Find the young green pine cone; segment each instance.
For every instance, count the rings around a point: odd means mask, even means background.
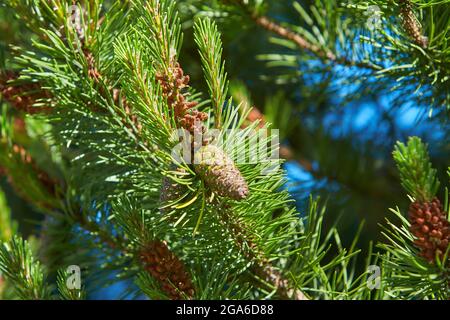
[[[225,154],[219,147],[212,145],[208,145],[200,148],[194,155],[194,167],[196,172],[211,190],[221,196],[230,198],[236,200],[240,200],[246,198],[249,192],[247,183],[239,170],[235,165],[232,159]]]
[[[409,219],[411,223],[411,231],[417,239],[414,242],[417,247],[421,249],[421,256],[425,258],[428,262],[433,263],[435,260],[436,254],[440,259],[444,255],[448,247],[450,239],[450,225],[447,219],[447,214],[443,209],[439,200],[436,198],[429,202],[414,202],[410,205],[409,212]]]

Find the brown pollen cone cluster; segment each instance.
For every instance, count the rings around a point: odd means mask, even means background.
[[[192,299],[194,295],[194,289],[189,275],[183,263],[174,253],[170,251],[165,241],[154,240],[141,249],[140,254],[141,261],[142,261],[147,272],[153,276],[159,283],[162,289],[168,296],[171,300]]]
[[[15,108],[20,111],[24,112],[28,114],[33,114],[50,111],[50,107],[38,107],[32,106],[40,99],[47,98],[49,97],[49,93],[42,89],[39,84],[35,83],[29,83],[21,85],[13,85],[9,83],[10,81],[17,80],[19,75],[14,72],[8,71],[0,76],[0,91],[3,98],[7,101]]]
[[[416,238],[417,238],[414,243],[421,251],[420,255],[425,258],[428,262],[433,263],[435,260],[436,254],[440,259],[444,255],[449,245],[450,237],[450,225],[447,219],[447,215],[438,199],[434,198],[432,201],[426,202],[414,202],[410,205],[409,212],[409,220],[411,224],[411,231]]]
[[[88,49],[84,49],[83,52],[87,61],[88,65],[88,74],[89,78],[90,78],[97,82],[101,79],[101,75],[96,66],[96,61],[93,55]]]
[[[174,62],[169,74],[162,74],[160,73],[156,75],[156,80],[160,83],[163,93],[167,100],[169,107],[173,110],[173,114],[176,120],[178,125],[193,134],[204,134],[205,129],[202,123],[209,117],[206,113],[193,109],[198,103],[193,101],[188,101],[183,93],[183,89],[188,88],[190,79],[188,75],[185,75],[183,70],[178,62]]]

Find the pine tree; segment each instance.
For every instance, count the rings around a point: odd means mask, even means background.
[[[440,187],[443,166],[448,167],[447,114],[450,105],[448,31],[450,11],[448,2],[406,1],[353,1],[350,5],[324,0],[284,3],[256,0],[156,0],[140,1],[8,0],[0,12],[19,25],[9,47],[0,48],[2,64],[0,76],[0,172],[10,189],[38,211],[38,224],[31,235],[23,229],[26,221],[9,208],[7,193],[0,191],[0,299],[89,299],[97,288],[124,281],[128,284],[123,295],[158,299],[448,299],[450,290],[450,238],[448,190]],[[356,134],[337,138],[318,125],[330,109],[345,106],[374,93],[397,92],[383,116],[388,123],[402,104],[414,103],[445,132],[439,155],[431,154],[420,137],[410,137],[405,145],[394,133],[379,144],[355,139]],[[398,221],[385,220],[377,243],[366,248],[358,242],[366,230],[362,224],[352,229],[352,236],[341,238],[336,217],[327,214],[342,205],[375,211],[399,203],[391,212]],[[287,189],[284,161],[299,165],[322,183],[309,190]],[[249,45],[237,60],[222,39],[230,39],[238,32],[272,43],[271,52],[260,52]],[[330,195],[334,183],[345,187],[342,194],[329,197],[328,204],[313,195]],[[235,80],[239,61],[255,83]],[[381,268],[378,286],[370,286],[373,266]],[[366,32],[368,17],[381,24],[375,31]],[[276,10],[290,11],[285,22],[275,20]],[[338,94],[342,87],[347,87],[345,98]],[[261,85],[266,86],[261,97],[257,93]],[[250,68],[243,63],[252,58]],[[255,74],[262,68],[267,75]],[[284,160],[272,158],[278,153]],[[304,124],[295,119],[305,117]]]

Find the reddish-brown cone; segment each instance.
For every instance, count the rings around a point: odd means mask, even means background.
[[[413,11],[413,6],[410,0],[400,0],[399,2],[401,6],[400,13],[402,17],[403,26],[405,30],[415,43],[425,49],[428,45],[428,38],[422,34],[422,29]]]
[[[84,48],[83,52],[86,58],[86,60],[88,64],[88,76],[96,82],[97,82],[101,79],[101,75],[96,66],[96,61],[93,54],[88,50]]]
[[[414,202],[410,205],[409,212],[409,220],[411,224],[411,231],[416,238],[414,244],[421,250],[420,255],[425,258],[428,262],[433,263],[435,260],[436,254],[440,259],[444,255],[449,245],[450,237],[450,226],[447,218],[447,214],[444,210],[439,200],[436,198],[429,202]]]
[[[194,295],[194,289],[189,275],[183,263],[174,253],[170,251],[165,241],[154,240],[141,249],[140,254],[141,259],[144,264],[146,271],[157,280],[160,285],[162,290],[167,294],[169,298],[173,300],[192,299]]]

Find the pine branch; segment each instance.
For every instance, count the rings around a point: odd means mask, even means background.
[[[222,0],[225,4],[231,3],[241,8],[243,12],[255,22],[255,24],[283,38],[293,42],[299,49],[307,51],[324,60],[350,67],[354,66],[365,69],[369,69],[375,71],[381,70],[373,64],[350,60],[345,57],[337,57],[334,53],[311,43],[305,38],[286,27],[281,26],[276,22],[265,16],[259,14],[251,8],[242,0]]]
[[[406,145],[400,142],[398,142],[393,153],[393,156],[400,174],[401,181],[403,186],[408,193],[417,200],[422,201],[429,201],[433,199],[439,187],[439,182],[436,175],[436,170],[432,168],[432,165],[429,158],[427,150],[427,145],[422,142],[420,138],[416,137],[410,137]]]
[[[450,224],[447,217],[448,203],[445,209],[437,198],[433,198],[437,191],[439,183],[436,177],[436,170],[432,168],[429,158],[426,145],[417,137],[411,137],[406,145],[399,142],[395,147],[393,155],[400,173],[401,181],[405,189],[412,197],[407,219],[403,216],[399,210],[391,210],[401,221],[400,227],[388,221],[389,228],[384,227],[384,233],[390,244],[379,244],[389,255],[384,257],[389,275],[387,281],[392,294],[417,299],[417,298],[448,299],[450,281],[448,268],[450,267]]]
[[[108,205],[115,207],[106,218],[114,223],[112,230],[97,231],[101,222],[90,222],[89,215],[80,220],[81,225],[117,251],[123,250],[113,238],[115,230],[125,235],[126,258],[133,257],[139,262],[131,266],[133,271],[141,270],[138,280],[142,290],[154,297],[205,296],[199,283],[204,284],[220,297],[231,297],[235,294],[245,297],[259,297],[271,290],[280,298],[305,298],[296,281],[304,286],[304,269],[313,282],[316,277],[311,270],[319,264],[318,260],[324,255],[317,247],[309,248],[302,241],[301,222],[291,205],[286,191],[278,191],[283,188],[282,172],[277,171],[268,176],[261,173],[270,165],[263,163],[235,166],[230,162],[226,169],[220,165],[203,168],[202,172],[190,166],[183,167],[188,173],[184,183],[191,197],[176,207],[166,203],[170,216],[160,211],[161,183],[171,160],[171,130],[187,127],[186,115],[191,120],[196,118],[187,89],[189,79],[177,61],[181,44],[180,27],[171,1],[153,1],[145,2],[133,1],[132,24],[123,33],[114,28],[104,31],[93,30],[90,38],[84,32],[94,19],[87,14],[88,24],[67,32],[65,39],[50,29],[45,30],[49,44],[35,44],[38,54],[25,53],[21,60],[26,67],[24,74],[43,82],[53,95],[56,113],[49,116],[56,137],[54,145],[73,146],[71,178],[77,181],[72,186],[86,208],[94,203],[96,208]],[[222,125],[236,135],[241,124],[237,109],[231,105],[223,110]],[[229,180],[238,180],[252,191],[246,199],[236,199],[230,187],[227,193],[218,191],[230,186]],[[220,209],[205,206],[207,199],[220,199],[230,204],[230,223],[223,222]],[[247,290],[247,281],[233,282],[234,278],[250,274],[261,281],[260,286]],[[142,126],[141,132],[130,131],[125,123],[137,126],[122,107],[127,104]],[[136,201],[135,213],[128,210],[122,200],[131,197]],[[222,275],[213,280],[207,272],[193,273],[206,266],[211,266],[213,273]],[[201,125],[192,129],[203,132],[211,124],[204,121]],[[215,70],[224,75],[219,59],[214,59]],[[135,139],[138,133],[139,142],[147,148],[136,150]],[[238,292],[224,287],[235,283]],[[266,146],[271,141],[269,137],[260,143]],[[174,273],[181,270],[181,283]],[[223,91],[218,84],[218,102]],[[106,19],[102,27],[108,28],[110,19]],[[304,251],[308,251],[308,259],[302,261]],[[340,253],[338,261],[343,261],[347,257]],[[244,144],[238,146],[237,153],[245,148]],[[255,268],[247,270],[249,260]],[[164,286],[172,281],[176,288]],[[127,101],[113,97],[123,95]],[[255,248],[255,252],[247,251],[247,247]],[[202,231],[197,232],[202,221]],[[230,231],[225,234],[223,226]],[[88,46],[82,47],[86,39]],[[178,215],[177,222],[171,220]],[[252,124],[246,131],[253,130]]]
[[[63,208],[58,204],[65,202],[67,184],[52,178],[38,166],[27,150],[23,147],[15,144],[11,150],[18,156],[8,164],[14,162],[20,167],[26,166],[31,168],[32,172],[35,176],[36,189],[47,191],[47,196],[37,197],[32,195],[22,190],[27,190],[27,188],[22,186],[23,181],[20,175],[16,175],[19,171],[17,169],[5,171],[9,178],[9,182],[14,186],[19,195],[20,195],[32,205],[42,208],[49,212],[59,212]],[[98,224],[92,222],[86,219],[77,205],[71,204],[73,208],[65,208],[71,213],[71,216],[75,222],[79,223],[81,227],[90,232],[94,235],[98,236],[101,241],[108,245],[113,249],[119,249],[126,253],[126,248],[122,246],[125,240],[111,237],[109,233],[99,228]],[[7,227],[8,223],[3,226]],[[21,181],[20,185],[17,181]],[[0,231],[0,236],[3,234]],[[0,212],[0,219],[2,217]]]
[[[4,149],[0,155],[0,163],[3,163],[7,175],[11,184],[19,195],[26,200],[40,208],[44,209],[53,207],[60,191],[62,187],[61,182],[49,176],[47,172],[39,168],[36,163],[32,158],[29,152],[21,145],[13,143],[11,147],[4,142],[0,142],[0,148]]]
[[[268,259],[264,257],[264,254],[257,245],[255,239],[252,239],[250,228],[242,221],[234,217],[230,211],[229,206],[219,204],[218,211],[220,214],[220,221],[225,227],[233,238],[237,247],[252,264],[250,269],[252,273],[261,279],[260,281],[255,281],[254,285],[259,287],[269,284],[269,290],[275,290],[276,296],[282,299],[309,300],[299,288],[293,288],[287,279],[283,277],[281,273],[276,269],[272,265]]]
[[[17,293],[21,299],[47,299],[50,297],[48,288],[45,282],[45,278],[43,269],[39,262],[34,259],[31,248],[29,243],[16,236],[14,236],[11,241],[2,243],[0,247],[0,270],[5,278],[13,285]]]
[[[214,109],[215,128],[220,129],[222,125],[222,110],[226,100],[228,89],[228,85],[227,76],[225,70],[225,64],[222,60],[222,44],[219,33],[217,29],[217,25],[210,19],[201,19],[194,25],[195,41],[199,49],[203,67],[203,69],[209,89]]]
[[[101,96],[105,99],[112,99],[115,106],[117,106],[119,114],[126,130],[130,130],[133,134],[134,138],[140,142],[138,145],[141,149],[148,150],[144,147],[146,142],[141,142],[140,136],[142,132],[142,125],[137,117],[133,112],[132,108],[127,101],[126,96],[122,94],[121,90],[112,86],[111,84],[111,80],[106,77],[99,71],[95,57],[88,48],[83,48],[83,52],[87,65],[87,73],[89,78],[93,81]],[[93,106],[91,110],[97,113],[106,111],[101,108]]]
[[[78,289],[78,288],[69,289],[67,283],[71,275],[71,274],[66,271],[68,270],[59,270],[57,276],[57,285],[59,293],[62,299],[67,300],[85,300],[86,298],[86,293],[83,288]]]

